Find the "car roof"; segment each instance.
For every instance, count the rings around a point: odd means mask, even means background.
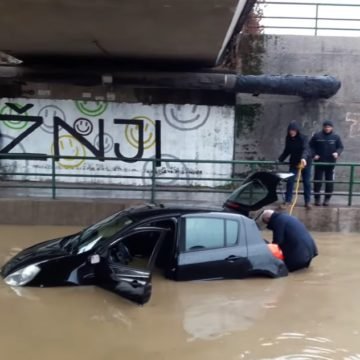
[[[215,217],[222,215],[223,217],[237,219],[242,218],[246,222],[253,222],[252,219],[239,213],[232,213],[227,211],[223,207],[219,207],[189,206],[168,206],[161,204],[144,204],[146,205],[135,206],[124,210],[118,213],[120,215],[125,215],[130,217],[134,221],[133,226],[144,221],[148,220],[160,220],[166,217],[179,217],[185,215],[194,215]]]
[[[216,218],[220,217],[230,219],[237,220],[240,218],[245,219],[249,221],[253,220],[241,214],[221,211],[211,211],[209,212],[199,212],[187,214],[183,214],[185,218],[190,217],[203,217]]]
[[[213,212],[219,212],[223,211],[223,207],[189,206],[175,206],[171,205],[169,206],[161,204],[146,204],[144,205],[136,206],[128,208],[118,213],[126,215],[125,214],[132,218],[136,222],[144,220],[148,218],[165,216],[167,215],[172,216],[179,216],[184,214],[188,214],[200,212],[204,213]]]

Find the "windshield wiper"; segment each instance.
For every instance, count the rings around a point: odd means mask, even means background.
[[[80,234],[79,232],[78,234],[65,237],[61,242],[60,244],[62,248],[66,251],[70,253],[72,253],[76,247],[79,241],[81,232]]]

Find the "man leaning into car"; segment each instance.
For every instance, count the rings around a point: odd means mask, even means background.
[[[278,244],[284,255],[284,261],[289,271],[295,271],[300,269],[309,267],[310,264],[313,258],[319,254],[314,240],[309,232],[301,221],[295,217],[287,214],[276,212],[272,210],[265,210],[262,216],[263,223],[267,224],[267,228],[273,231],[273,243]]]

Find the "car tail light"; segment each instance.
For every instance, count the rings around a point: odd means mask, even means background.
[[[239,209],[240,207],[240,205],[235,202],[230,201],[226,201],[224,205],[225,206],[229,208],[235,209]]]
[[[277,258],[277,259],[284,260],[284,256],[282,250],[280,248],[277,244],[267,244],[268,247],[273,256]]]

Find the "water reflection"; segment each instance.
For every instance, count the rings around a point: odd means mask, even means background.
[[[31,301],[38,301],[40,300],[39,296],[36,296],[34,291],[30,290],[29,288],[23,287],[13,287],[9,286],[8,288],[12,290],[18,297],[24,298]]]
[[[187,340],[192,341],[197,339],[208,340],[214,340],[235,332],[244,331],[254,325],[259,318],[264,316],[268,309],[276,308],[278,299],[285,287],[287,279],[279,279],[269,283],[267,280],[257,280],[251,279],[246,282],[228,281],[227,284],[219,283],[223,289],[223,293],[219,294],[219,286],[216,281],[208,285],[213,291],[207,291],[205,298],[200,292],[194,293],[182,299],[184,311],[184,329],[192,337]]]

